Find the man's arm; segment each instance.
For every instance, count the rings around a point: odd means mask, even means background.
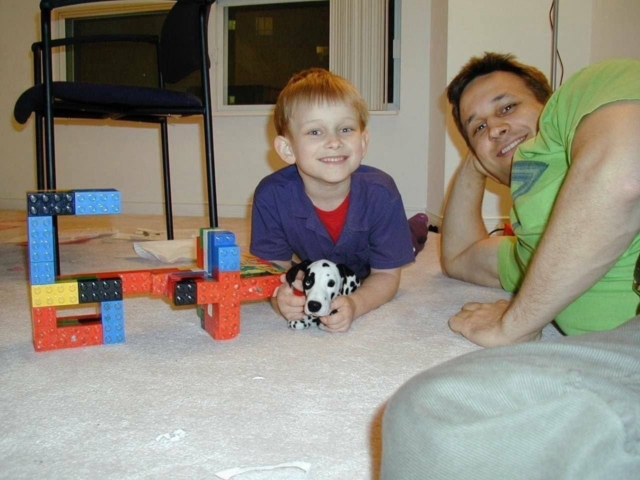
[[[487,175],[478,169],[482,167],[473,155],[469,154],[460,167],[454,179],[445,208],[442,229],[441,252],[441,262],[444,273],[451,277],[480,285],[492,287],[500,287],[498,271],[498,248],[501,238],[490,238],[482,218],[482,205]]]
[[[450,320],[450,327],[480,345],[491,346],[529,340],[539,335],[539,331],[572,302],[593,285],[612,267],[640,230],[640,118],[640,102],[619,102],[602,107],[584,119],[578,128],[572,146],[572,165],[557,198],[550,220],[530,265],[520,291],[508,307],[495,304],[493,316],[486,309],[464,310]]]
[[[379,270],[372,268],[369,276],[363,281],[361,286],[353,293],[347,296],[337,296],[332,303],[332,308],[338,310],[335,314],[320,318],[327,330],[333,332],[344,332],[348,330],[355,319],[379,307],[394,298],[399,286],[401,277],[401,268]]]

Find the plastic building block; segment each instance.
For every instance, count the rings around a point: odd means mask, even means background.
[[[32,302],[32,307],[51,307],[67,305],[75,305],[79,304],[78,288],[77,283],[74,279],[73,281],[60,281],[54,284],[42,285],[35,285],[31,286]]]
[[[91,303],[115,301],[122,300],[123,296],[122,280],[118,277],[113,278],[89,279],[82,280],[78,279],[79,303]]]
[[[69,215],[75,215],[74,193],[69,191],[52,191],[50,192],[27,192],[27,212],[29,216],[46,216]]]
[[[204,252],[202,246],[202,241],[200,237],[195,239],[196,247],[196,263],[197,267],[204,270],[205,266],[204,265]]]
[[[104,272],[95,275],[99,279],[105,279],[119,277],[122,282],[122,291],[123,295],[130,295],[151,293],[152,279],[151,271],[147,270],[135,270],[137,271],[117,272]]]
[[[101,303],[103,343],[108,344],[123,343],[125,339],[124,322],[124,310],[122,301],[111,301]]]
[[[75,190],[64,192],[31,192],[27,198],[29,214],[28,221],[28,238],[34,348],[38,351],[102,344],[120,343],[125,341],[123,297],[127,295],[150,294],[172,299],[175,305],[196,305],[202,326],[215,340],[232,339],[240,332],[240,302],[262,299],[271,296],[280,283],[280,274],[241,277],[240,251],[233,233],[222,229],[202,229],[196,244],[199,271],[175,268],[103,273],[69,276],[56,278],[55,236],[53,215],[90,215],[120,213],[120,193],[115,190]],[[100,303],[100,314],[56,318],[57,306]]]
[[[57,332],[56,307],[42,307],[40,308],[32,308],[32,317],[33,341],[35,350],[38,351],[52,350],[57,348]]]
[[[240,328],[240,310],[239,303],[233,303],[208,305],[204,307],[204,328],[215,340],[226,340],[234,338],[239,334]]]
[[[76,215],[104,215],[117,214],[121,213],[121,194],[116,190],[111,189],[107,190],[74,190],[75,200],[75,211]]]
[[[88,315],[87,316],[73,317],[58,319],[57,338],[56,348],[73,348],[103,344],[103,328],[97,315]]]
[[[30,262],[30,281],[31,285],[40,285],[51,284],[55,282],[55,262]]]
[[[54,243],[54,233],[52,217],[28,217],[28,241],[29,259],[30,263],[51,262],[55,262]]]
[[[282,284],[278,275],[271,275],[267,276],[246,278],[241,279],[241,284],[240,293],[242,301],[246,301],[257,300],[271,297],[276,288]]]
[[[165,296],[167,290],[168,278],[170,273],[178,272],[180,269],[160,269],[151,271],[151,276],[152,284],[151,291],[152,295],[157,296]]]
[[[174,297],[174,305],[178,306],[189,305],[193,305],[197,304],[197,283],[195,279],[185,279],[177,282],[175,286]]]
[[[213,259],[210,253],[210,260],[213,262],[210,268],[214,271],[216,270],[223,272],[240,271],[240,251],[238,246],[218,246],[213,249]]]
[[[235,238],[235,234],[229,231],[216,229],[208,232],[209,244],[210,248],[213,246],[236,246]]]

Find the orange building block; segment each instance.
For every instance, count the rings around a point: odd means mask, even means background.
[[[100,319],[100,315],[87,315],[87,316],[68,318],[64,318],[58,319],[62,322],[67,321],[73,322],[68,325],[59,325],[57,329],[58,340],[57,342],[58,348],[72,348],[95,345],[99,345],[103,344],[103,328]]]
[[[223,304],[204,305],[204,329],[216,340],[226,340],[234,338],[240,333],[240,305],[239,301],[230,301]]]
[[[281,284],[280,275],[271,275],[267,276],[263,276],[243,278],[241,280],[241,286],[240,290],[242,301],[258,300],[271,297],[276,288]]]
[[[100,322],[100,315],[92,315],[56,318],[57,312],[55,307],[34,307],[32,311],[33,335],[34,347],[37,352],[57,349],[78,347],[102,344],[102,326]]]
[[[56,307],[33,307],[32,312],[33,340],[35,351],[42,351],[57,349],[57,330]]]

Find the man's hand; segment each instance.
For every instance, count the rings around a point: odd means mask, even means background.
[[[302,292],[302,284],[303,272],[299,272],[297,277],[293,284],[293,287],[288,285],[284,273],[280,278],[282,283],[277,289],[271,303],[275,310],[279,312],[284,318],[290,321],[303,319],[304,315],[305,296],[301,295],[296,295],[295,290]]]
[[[449,326],[451,330],[462,335],[471,341],[483,347],[491,347],[536,340],[541,337],[541,330],[522,335],[515,332],[505,321],[510,304],[507,300],[500,300],[494,303],[466,303],[460,311],[449,320]]]
[[[348,331],[354,320],[355,314],[355,302],[348,296],[338,296],[331,302],[331,307],[333,314],[326,316],[320,318],[325,330],[334,333],[342,333]]]

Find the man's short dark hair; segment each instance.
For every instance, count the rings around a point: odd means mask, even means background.
[[[518,62],[513,54],[499,54],[486,51],[482,57],[472,57],[447,87],[447,97],[452,106],[452,112],[456,126],[469,145],[469,140],[463,127],[460,111],[460,101],[465,90],[473,80],[481,76],[490,74],[499,71],[513,73],[522,79],[527,87],[543,106],[552,94],[552,89],[545,75],[537,68]]]

